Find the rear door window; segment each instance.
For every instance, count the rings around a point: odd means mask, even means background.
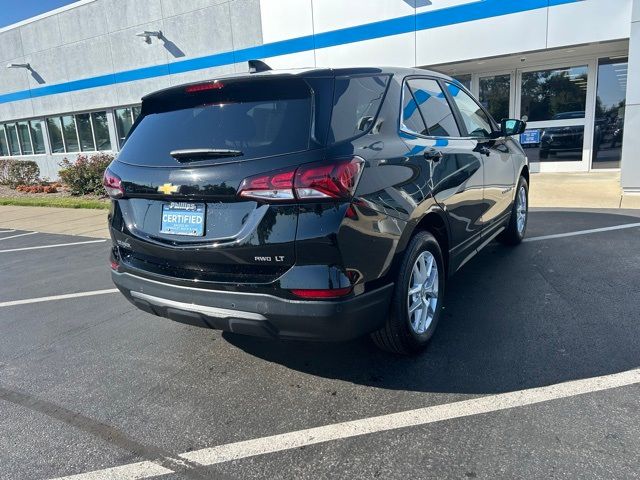
[[[469,136],[477,138],[487,138],[491,136],[492,128],[488,115],[482,109],[475,100],[458,87],[447,82],[447,87],[451,95],[459,110]]]
[[[312,110],[311,92],[305,82],[298,80],[278,80],[280,81],[243,82],[239,85],[230,84],[214,90],[205,90],[192,93],[171,93],[171,98],[151,98],[143,108],[143,115],[128,138],[119,156],[119,160],[127,163],[157,166],[175,166],[177,161],[170,156],[170,151],[185,149],[215,149],[238,150],[243,154],[234,160],[252,159],[301,151],[309,148]],[[228,157],[217,161],[229,161]]]
[[[385,75],[372,75],[370,76],[336,77],[334,89],[333,108],[330,125],[328,143],[335,143],[355,137],[368,130],[375,122],[387,88],[389,76]]]
[[[411,79],[408,83],[424,119],[428,133],[427,135],[445,137],[458,137],[460,134],[451,108],[438,82],[432,79]]]
[[[428,131],[421,114],[416,100],[407,83],[405,83],[403,88],[402,111],[402,123],[401,128],[405,131],[415,133],[422,135],[428,135]]]

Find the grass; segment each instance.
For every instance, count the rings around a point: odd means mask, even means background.
[[[50,197],[52,198],[42,197],[25,198],[15,197],[0,197],[0,205],[25,206],[56,207],[82,209],[110,209],[110,201],[106,200],[81,198],[59,197]]]

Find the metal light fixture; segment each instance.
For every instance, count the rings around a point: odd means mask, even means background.
[[[159,39],[163,39],[163,35],[161,31],[144,31],[142,32],[136,33],[136,36],[142,37],[144,41],[148,44],[152,43],[151,37],[155,37]]]
[[[29,63],[20,63],[22,64],[16,63],[10,63],[8,64],[7,64],[6,68],[24,68],[30,70],[31,70],[31,67]]]

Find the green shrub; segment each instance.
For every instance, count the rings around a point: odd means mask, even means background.
[[[102,153],[98,153],[89,157],[85,155],[79,154],[75,162],[71,162],[66,158],[59,164],[62,168],[58,173],[59,177],[68,188],[71,194],[76,196],[89,194],[102,195],[106,195],[102,182],[104,172],[113,159],[113,155]]]
[[[5,159],[0,161],[0,184],[4,184],[14,188],[18,185],[33,185],[38,183],[40,171],[36,161],[31,161],[11,159]]]

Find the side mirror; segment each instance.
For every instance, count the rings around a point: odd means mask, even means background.
[[[518,135],[522,133],[526,130],[526,122],[521,120],[513,119],[503,119],[501,122],[501,132],[502,136],[511,136]]]

